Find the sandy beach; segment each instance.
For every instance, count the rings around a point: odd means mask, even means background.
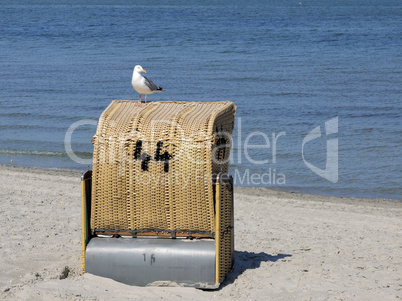
[[[107,279],[87,274],[82,274],[80,266],[81,242],[80,173],[40,170],[0,165],[0,226],[3,232],[0,244],[0,300],[7,300],[178,300],[234,300],[397,300],[402,298],[402,203],[394,201],[315,196],[257,188],[235,188],[235,267],[218,290],[208,291],[179,287],[143,287],[129,286]]]

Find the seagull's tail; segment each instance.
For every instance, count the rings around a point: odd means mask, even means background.
[[[166,90],[159,86],[158,86],[157,90],[154,92],[159,92],[166,91]]]

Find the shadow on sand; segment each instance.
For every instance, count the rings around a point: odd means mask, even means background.
[[[256,253],[244,251],[235,251],[235,261],[234,266],[231,272],[227,276],[219,288],[220,289],[228,285],[233,283],[241,274],[247,270],[259,268],[262,262],[275,262],[279,260],[288,257],[293,256],[289,254],[284,254],[270,255],[264,252]]]

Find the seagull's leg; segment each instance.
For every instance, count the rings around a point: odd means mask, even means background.
[[[139,94],[139,99],[141,103],[141,94]]]
[[[145,103],[147,103],[147,94],[145,94]]]

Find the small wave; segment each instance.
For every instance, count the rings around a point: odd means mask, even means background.
[[[0,130],[20,129],[47,129],[45,130],[49,129],[49,127],[44,125],[17,125],[11,124],[13,125],[0,125]],[[55,129],[55,127],[52,127],[53,132]],[[64,128],[59,128],[62,129],[64,130]]]
[[[24,150],[4,149],[0,149],[0,155],[4,155],[23,156],[32,156],[53,157],[58,157],[67,156],[66,152],[47,151],[33,150]],[[81,158],[92,158],[92,153],[90,152],[75,152],[75,155],[79,156]]]
[[[350,113],[346,115],[347,117],[354,118],[369,118],[374,117],[379,118],[383,117],[394,118],[400,118],[400,114],[397,113],[399,112],[390,111],[392,112],[384,112],[366,113],[367,112],[361,113],[357,113],[359,112],[354,113]]]
[[[33,115],[30,113],[16,112],[12,112],[10,113],[0,113],[0,117],[27,117]]]

